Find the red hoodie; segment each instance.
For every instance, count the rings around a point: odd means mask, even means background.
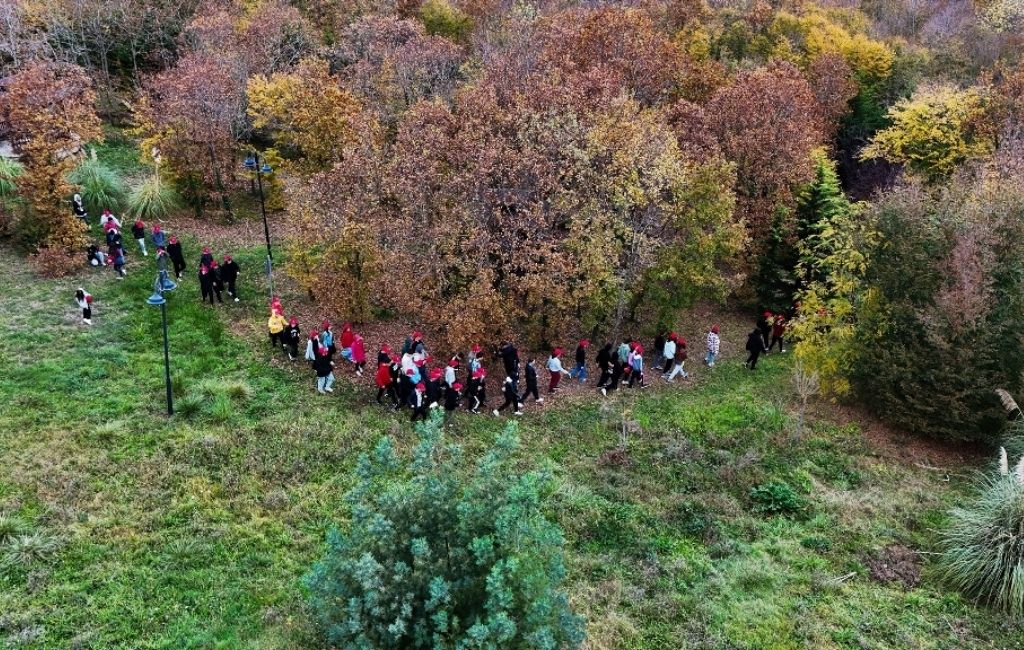
[[[376,385],[380,388],[386,388],[391,382],[391,375],[389,365],[385,363],[380,363],[375,377]]]
[[[354,335],[351,329],[344,329],[340,336],[340,344],[342,349],[351,348],[354,340]]]
[[[366,358],[364,340],[360,337],[354,339],[351,345],[352,349],[352,361],[355,363],[365,363]],[[344,341],[344,333],[342,338]]]

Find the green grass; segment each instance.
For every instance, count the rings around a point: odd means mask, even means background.
[[[85,271],[79,280],[39,281],[6,249],[0,259],[0,530],[0,645],[48,648],[294,648],[319,646],[307,621],[300,578],[322,551],[324,530],[348,516],[340,496],[349,484],[356,455],[388,432],[403,446],[412,440],[408,424],[371,406],[372,395],[345,389],[328,399],[316,399],[306,367],[274,361],[261,331],[265,297],[246,284],[247,300],[212,310],[201,305],[192,276],[168,301],[176,416],[164,416],[160,311],[145,305],[154,271],[135,262],[123,283],[105,271]],[[873,581],[866,566],[870,556],[893,542],[932,552],[946,508],[969,493],[967,481],[887,460],[872,452],[856,427],[813,421],[801,440],[793,440],[787,361],[769,356],[755,374],[728,360],[692,389],[658,390],[549,408],[524,418],[521,429],[523,465],[550,467],[558,482],[549,507],[568,537],[571,601],[587,617],[591,648],[1021,648],[1020,631],[943,587],[926,553],[921,584],[913,590]],[[451,434],[473,457],[499,433],[502,419],[459,417]],[[797,515],[759,514],[753,487],[787,484],[806,506]],[[602,454],[615,448],[624,411],[641,427],[628,441],[628,465],[601,464]],[[81,327],[71,293],[83,281],[96,297],[95,326]],[[235,252],[244,269],[259,269],[260,250]]]

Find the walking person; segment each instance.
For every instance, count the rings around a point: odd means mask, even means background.
[[[201,253],[200,261],[200,265],[204,265],[208,268],[212,268],[214,260],[211,250],[209,246],[204,246]]]
[[[155,248],[166,248],[168,244],[166,233],[164,233],[160,224],[154,224],[151,235],[151,240]],[[172,241],[176,241],[176,238],[171,237]]]
[[[132,234],[138,244],[143,256],[148,256],[146,245],[145,230],[145,223],[140,219],[136,219],[132,225]]]
[[[719,325],[713,325],[710,329],[706,337],[706,353],[704,361],[708,367],[713,368],[720,351]]]
[[[677,340],[678,336],[675,332],[671,332],[664,343],[662,351],[662,370],[665,377],[671,372],[673,366],[678,344]]]
[[[115,272],[118,274],[118,279],[121,280],[126,277],[125,264],[126,264],[123,247],[117,246],[113,263]]]
[[[580,340],[576,349],[574,358],[575,364],[573,369],[570,373],[571,378],[578,378],[580,383],[585,383],[588,377],[588,373],[586,365],[586,352],[590,342],[586,339]]]
[[[470,413],[479,413],[482,406],[485,406],[486,400],[486,389],[485,385],[486,373],[482,367],[474,372],[469,381],[467,387],[467,407]]]
[[[414,422],[420,419],[427,421],[428,408],[425,396],[426,385],[422,382],[415,384],[414,390],[409,394],[408,403],[412,410],[411,422]]]
[[[512,377],[506,376],[503,385],[503,395],[505,400],[501,406],[493,410],[493,415],[497,417],[505,408],[514,407],[514,415],[518,416],[523,414],[518,394]]]
[[[451,358],[444,370],[444,382],[446,387],[451,388],[457,381],[457,372],[460,365],[460,355],[457,354]]]
[[[502,361],[506,376],[512,378],[514,383],[518,383],[520,359],[517,349],[511,341],[505,340],[497,352]]]
[[[378,368],[375,377],[375,383],[378,388],[376,400],[378,404],[383,404],[382,397],[386,394],[391,400],[393,407],[397,407],[398,403],[397,398],[397,394],[394,386],[394,382],[389,362],[383,362],[378,364]]]
[[[182,272],[187,268],[181,244],[176,236],[171,236],[167,245],[167,252],[173,264],[174,271],[176,280],[180,280],[182,276]],[[160,225],[155,225],[153,230],[152,237],[155,245],[158,235],[163,236],[163,234],[159,231]]]
[[[445,417],[448,419],[451,413],[459,408],[462,397],[461,393],[463,388],[462,383],[456,382],[445,389],[444,402]]]
[[[201,293],[203,303],[209,298],[210,304],[214,306],[213,278],[207,266],[204,264],[199,267],[199,282]]]
[[[481,347],[479,344],[473,344],[467,357],[468,373],[470,377],[478,370],[482,367],[480,359]]]
[[[220,276],[222,280],[226,285],[228,293],[234,300],[234,302],[239,302],[239,297],[236,284],[240,273],[240,267],[233,259],[231,255],[225,255],[223,259],[223,263],[220,267]]]
[[[785,353],[784,344],[784,338],[786,331],[786,320],[782,313],[774,316],[772,324],[771,339],[768,349],[770,353],[777,343],[780,353]]]
[[[348,361],[352,362],[352,348],[354,337],[352,326],[348,321],[343,324],[342,332],[339,337],[340,356]]]
[[[76,193],[71,201],[72,209],[74,216],[82,221],[87,227],[92,227],[88,222],[88,215],[83,203],[81,195]]]
[[[619,355],[615,354],[612,359],[612,366],[611,373],[608,385],[601,388],[602,395],[607,395],[609,391],[614,391],[618,389],[626,368],[625,364],[621,361]]]
[[[596,362],[601,373],[598,381],[597,388],[602,388],[610,381],[611,373],[611,360],[613,353],[612,348],[613,346],[611,342],[607,342],[599,351],[596,357]]]
[[[300,327],[299,329],[297,318],[291,316],[288,327],[284,330],[284,342],[287,347],[289,360],[295,361],[298,354],[298,347],[300,340]]]
[[[325,346],[334,346],[334,334],[332,326],[329,320],[325,319],[322,323],[321,330],[321,340]]]
[[[333,389],[334,378],[333,371],[334,363],[332,359],[333,351],[331,348],[324,346],[322,344],[314,350],[313,368],[317,378],[317,392],[321,394],[332,393]]]
[[[212,280],[212,289],[216,296],[218,303],[223,303],[222,297],[222,293],[224,286],[219,267],[217,262],[214,258],[208,270]]]
[[[560,379],[563,374],[570,374],[563,368],[560,357],[563,352],[562,348],[555,348],[552,352],[547,363],[547,368],[550,372],[549,389],[549,394],[553,394],[557,392]]]
[[[366,356],[364,338],[359,334],[354,334],[351,349],[351,360],[354,365],[356,375],[361,377],[366,363]]]
[[[122,238],[120,232],[115,228],[111,228],[106,231],[105,237],[108,247],[108,261],[112,264],[122,246]]]
[[[763,333],[760,327],[755,327],[748,336],[746,347],[749,355],[744,364],[747,367],[751,370],[755,370],[757,362],[761,353],[765,351]]]
[[[439,368],[434,368],[429,371],[425,394],[428,408],[436,408],[441,405],[442,395],[442,381],[443,371]]]
[[[685,369],[685,363],[688,357],[686,339],[683,337],[678,337],[675,341],[675,352],[672,361],[673,366],[670,372],[665,376],[665,380],[671,384],[675,377],[681,375],[684,379],[689,376]]]
[[[407,404],[410,393],[413,391],[416,383],[413,379],[415,375],[415,370],[409,369],[399,372],[399,380],[397,390],[398,390],[399,402],[396,406],[396,410]]]
[[[80,286],[76,291],[75,297],[78,305],[82,311],[82,320],[85,325],[92,325],[92,309],[93,297]]]
[[[109,209],[104,209],[99,220],[100,225],[105,232],[112,228],[121,229],[121,222],[113,215]]]
[[[538,378],[535,359],[531,358],[526,363],[525,374],[526,390],[519,399],[520,404],[525,405],[527,398],[532,395],[536,403],[540,404],[544,402],[544,398],[539,395],[538,384]]]
[[[629,387],[633,387],[636,382],[639,382],[639,388],[646,388],[644,372],[644,363],[643,354],[644,350],[641,345],[636,344],[633,349],[631,356],[629,360],[630,374]]]
[[[286,345],[284,331],[288,324],[281,311],[274,310],[271,314],[268,320],[268,329],[271,346],[275,348],[279,346],[283,349],[286,349]]]

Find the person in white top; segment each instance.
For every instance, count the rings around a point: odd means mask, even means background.
[[[77,289],[75,296],[77,304],[82,310],[82,319],[84,324],[91,325],[92,311],[91,307],[93,300],[92,296],[81,287]]]
[[[671,371],[677,346],[677,340],[678,336],[675,332],[671,332],[668,337],[664,345],[662,355],[663,375],[667,375]]]
[[[554,393],[558,390],[558,386],[560,379],[563,374],[570,374],[563,367],[561,363],[560,357],[563,352],[562,348],[555,348],[548,360],[547,367],[551,375],[549,385],[549,393]]]
[[[720,349],[720,344],[719,329],[718,325],[713,325],[707,335],[706,342],[707,351],[705,358],[706,365],[713,368]]]

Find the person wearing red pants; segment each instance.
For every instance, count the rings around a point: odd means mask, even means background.
[[[560,357],[563,352],[562,348],[555,348],[548,360],[547,367],[550,373],[549,389],[549,393],[555,393],[558,389],[559,382],[563,374],[570,374],[563,368]]]

